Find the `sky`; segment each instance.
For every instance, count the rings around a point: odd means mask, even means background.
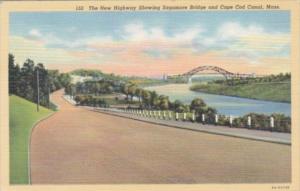
[[[210,12],[193,11],[187,12],[173,11],[161,12],[34,12],[15,12],[10,14],[9,49],[10,53],[14,54],[17,63],[21,65],[28,57],[38,63],[43,63],[48,69],[58,69],[63,72],[70,71],[79,68],[99,69],[107,73],[114,73],[120,75],[158,77],[164,75],[171,75],[184,73],[196,67],[207,65],[218,66],[231,72],[240,73],[273,74],[284,72],[290,72],[291,68],[290,49],[290,13],[286,11],[256,11],[242,12],[238,11]]]

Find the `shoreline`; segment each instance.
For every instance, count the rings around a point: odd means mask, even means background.
[[[253,100],[262,101],[273,102],[280,103],[291,104],[291,102],[283,101],[270,100],[264,99],[253,98],[240,96],[236,95],[229,95],[214,93],[203,91],[195,90],[191,90],[190,88],[190,91],[196,92],[209,94],[214,95],[226,96],[228,97],[241,98]]]
[[[246,97],[235,95],[229,95],[214,93],[203,91],[196,90],[192,90],[189,88],[190,91],[197,93],[203,93],[207,94],[223,96],[236,98],[240,98],[259,101],[273,102],[280,103],[291,104],[291,102],[285,101],[278,101],[274,100],[262,99]],[[148,88],[160,86],[173,85],[181,85],[185,84],[184,85],[187,83],[167,83],[165,84],[160,84],[148,86],[144,86],[144,88]],[[192,83],[190,87],[193,85]]]

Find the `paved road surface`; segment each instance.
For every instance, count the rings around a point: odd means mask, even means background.
[[[60,106],[60,110],[56,114],[39,124],[33,131],[31,142],[31,179],[33,184],[100,183],[181,183],[233,183],[278,182],[291,182],[291,146],[210,134],[166,127],[90,111],[73,106],[65,101],[62,97],[63,91],[58,91],[52,95],[53,101]]]

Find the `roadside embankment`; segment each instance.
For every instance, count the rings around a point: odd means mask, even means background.
[[[36,111],[36,104],[17,96],[13,95],[9,97],[10,105],[9,117],[10,139],[10,184],[25,184],[29,183],[28,152],[29,152],[28,147],[30,140],[30,135],[32,130],[36,123],[45,118],[54,112],[50,110],[41,106],[39,112]]]

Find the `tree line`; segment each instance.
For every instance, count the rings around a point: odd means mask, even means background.
[[[24,62],[22,66],[16,63],[15,62],[15,58],[13,54],[9,54],[9,94],[17,95],[26,99],[33,102],[37,103],[38,91],[39,89],[39,100],[41,105],[48,107],[50,107],[50,102],[49,97],[51,92],[68,86],[71,82],[71,78],[68,74],[60,73],[56,70],[47,70],[42,63],[36,63],[32,60],[28,59]]]
[[[196,117],[196,122],[202,122],[202,114],[205,114],[205,123],[209,124],[229,126],[240,128],[246,128],[264,130],[270,130],[270,117],[272,116],[275,122],[272,130],[282,132],[291,132],[291,118],[282,114],[275,114],[269,115],[253,113],[250,113],[240,117],[236,117],[231,124],[228,116],[220,115],[216,124],[215,117],[218,113],[216,109],[208,106],[202,98],[196,98],[192,100],[190,104],[185,104],[179,100],[171,101],[168,96],[156,94],[158,92],[144,89],[131,82],[121,82],[121,83],[103,79],[98,81],[88,81],[67,87],[66,89],[66,93],[74,96],[74,99],[78,105],[83,105],[97,107],[110,107],[106,99],[99,97],[99,95],[117,93],[125,94],[125,99],[127,103],[127,109],[151,110],[170,111],[180,113],[194,113]],[[246,125],[249,115],[251,118],[251,126]]]
[[[170,83],[165,80],[160,79],[152,78],[137,76],[125,76],[117,75],[113,73],[107,74],[108,73],[104,73],[100,70],[94,69],[76,69],[69,73],[72,75],[74,75],[84,77],[92,77],[93,80],[98,80],[102,79],[115,81],[124,82],[132,82],[140,86],[150,86],[159,84],[163,84]]]
[[[274,74],[273,74],[261,77],[252,77],[242,78],[224,79],[215,80],[207,83],[213,83],[221,84],[238,85],[248,84],[259,83],[273,83],[284,82],[289,83],[291,80],[291,73],[281,73],[276,75]]]
[[[107,105],[103,99],[96,97],[104,94],[119,93],[124,94],[129,108],[133,106],[131,104],[135,103],[139,109],[160,110],[171,110],[175,112],[188,112],[193,111],[197,113],[205,113],[210,115],[208,116],[212,116],[217,113],[216,109],[208,106],[206,104],[202,99],[198,98],[192,101],[190,105],[184,103],[179,100],[171,101],[168,96],[162,95],[157,94],[157,92],[144,89],[131,82],[117,82],[109,80],[101,79],[103,80],[81,82],[74,85],[72,84],[66,87],[65,92],[70,95],[74,96],[75,100],[78,105],[90,105],[94,106],[103,105]]]

